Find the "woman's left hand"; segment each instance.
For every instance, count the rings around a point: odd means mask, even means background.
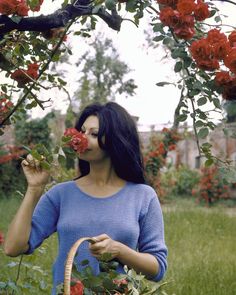
[[[121,243],[118,242],[111,239],[107,234],[103,234],[98,236],[93,237],[93,238],[98,241],[93,244],[90,244],[89,247],[91,254],[98,259],[100,258],[102,254],[107,253],[111,254],[111,260],[115,258],[119,255]]]

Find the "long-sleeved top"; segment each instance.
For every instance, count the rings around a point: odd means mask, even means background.
[[[48,237],[56,231],[58,235],[58,254],[53,265],[53,287],[52,294],[56,295],[56,286],[64,281],[64,268],[67,255],[72,245],[81,237],[93,237],[102,234],[106,234],[114,240],[118,241],[137,251],[151,254],[158,260],[159,266],[159,272],[150,280],[157,281],[162,280],[167,268],[167,249],[164,238],[164,230],[162,210],[156,193],[153,188],[145,184],[137,184],[129,182],[115,194],[107,197],[95,197],[87,194],[78,187],[75,181],[69,181],[56,185],[46,192],[40,199],[34,211],[32,219],[32,227],[29,240],[29,249],[26,254],[30,254]],[[99,274],[99,264],[97,259],[90,254],[88,242],[83,242],[79,248],[79,255],[76,256],[74,262],[76,263],[78,270],[81,270],[80,262],[87,259],[95,274]],[[123,264],[119,264],[117,271],[123,273]]]

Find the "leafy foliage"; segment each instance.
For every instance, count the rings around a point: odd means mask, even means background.
[[[126,266],[124,274],[117,274],[116,269],[118,264],[114,261],[110,261],[110,256],[108,252],[102,255],[100,262],[100,268],[101,272],[96,276],[94,275],[92,270],[87,260],[82,261],[81,263],[84,267],[82,271],[78,272],[75,265],[74,265],[72,273],[71,286],[71,293],[77,295],[99,295],[112,294],[116,295],[133,294],[141,295],[150,294],[159,294],[168,295],[163,291],[162,293],[162,286],[167,283],[155,283],[148,280],[142,275],[136,273],[133,269],[129,270]],[[80,292],[73,292],[73,289],[76,284],[80,284]],[[58,295],[63,294],[63,284],[58,286]]]

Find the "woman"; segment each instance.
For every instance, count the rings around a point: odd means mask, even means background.
[[[111,253],[111,258],[119,261],[118,272],[123,272],[124,264],[145,275],[151,280],[158,281],[162,279],[166,271],[167,265],[167,250],[164,240],[164,231],[162,211],[155,191],[145,183],[138,135],[135,123],[126,110],[116,103],[110,102],[104,105],[96,104],[90,105],[83,110],[75,128],[85,134],[88,140],[88,149],[79,155],[80,176],[75,180],[58,184],[42,195],[50,174],[38,167],[38,163],[30,155],[21,163],[28,182],[28,188],[24,199],[18,211],[9,228],[5,243],[5,253],[10,256],[16,256],[23,253],[30,254],[48,237],[53,233],[57,231],[59,242],[58,256],[53,266],[53,282],[54,286],[52,294],[56,294],[56,285],[62,283],[64,278],[64,266],[67,254],[74,242],[82,237],[88,236],[93,237],[98,241],[94,244],[82,244],[76,262],[79,269],[81,260],[88,259],[95,274],[99,274],[99,257],[104,253]]]

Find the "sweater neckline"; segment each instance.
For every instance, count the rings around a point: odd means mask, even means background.
[[[72,181],[76,188],[86,197],[91,198],[89,199],[100,200],[106,200],[111,199],[120,195],[127,187],[129,183],[130,182],[126,182],[123,187],[122,187],[116,192],[110,195],[106,196],[98,196],[100,197],[92,195],[91,195],[85,192],[79,187],[75,181]]]

